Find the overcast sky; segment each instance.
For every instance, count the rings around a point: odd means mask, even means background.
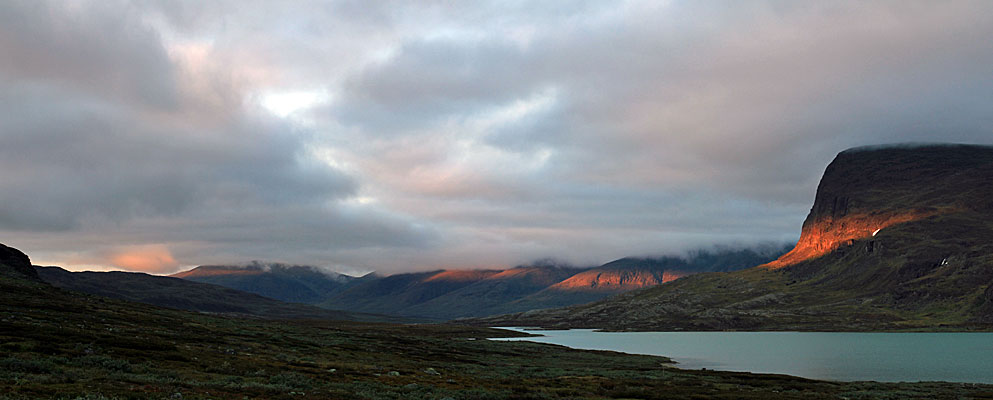
[[[823,170],[838,151],[854,146],[907,141],[993,143],[993,2],[599,1],[329,1],[6,1],[0,2],[0,242],[26,251],[36,263],[79,269],[124,269],[166,274],[192,265],[263,260],[323,266],[346,272],[501,267],[547,257],[593,265],[624,256],[662,254],[702,246],[796,240]]]

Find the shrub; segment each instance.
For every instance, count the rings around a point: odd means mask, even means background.
[[[23,359],[12,357],[8,357],[0,360],[0,370],[4,370],[14,372],[18,372],[36,374],[45,374],[53,372],[57,368],[56,363],[49,359]]]
[[[289,388],[302,390],[311,389],[313,386],[313,382],[311,378],[305,375],[293,372],[284,372],[270,377],[269,382],[270,384],[284,386]]]
[[[131,363],[126,360],[122,360],[102,355],[87,355],[76,360],[77,365],[99,368],[112,371],[121,372],[132,372],[134,368]]]

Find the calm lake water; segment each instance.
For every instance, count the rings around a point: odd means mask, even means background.
[[[575,330],[532,331],[516,328],[502,328],[545,335],[544,337],[501,339],[494,340],[524,340],[562,345],[578,349],[609,350],[631,353],[667,356],[678,362],[679,368],[776,373],[818,379],[844,381],[866,380],[896,382],[936,381],[993,383],[993,333],[853,333],[793,332],[595,332],[589,329]]]

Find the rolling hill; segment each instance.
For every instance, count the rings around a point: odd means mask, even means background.
[[[966,145],[919,145],[852,149],[839,153],[826,169],[816,193],[814,204],[803,224],[801,237],[793,250],[774,261],[742,271],[693,275],[664,285],[626,293],[591,304],[478,319],[471,323],[505,326],[581,327],[626,330],[833,330],[990,329],[993,322],[993,147]]]
[[[577,270],[575,267],[545,266],[522,266],[489,274],[464,286],[428,300],[407,305],[399,305],[401,315],[423,315],[443,319],[449,319],[467,316],[478,316],[504,313],[510,310],[518,311],[510,304],[515,300],[538,292],[575,274]],[[436,275],[428,279],[436,279]]]
[[[250,293],[210,284],[194,282],[176,278],[129,272],[71,272],[58,267],[36,267],[32,271],[45,282],[59,288],[118,299],[171,308],[201,312],[231,314],[280,319],[321,319],[390,322],[406,322],[412,320],[393,317],[324,309],[304,304],[287,303]]]

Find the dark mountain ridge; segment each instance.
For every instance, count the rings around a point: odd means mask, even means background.
[[[841,152],[827,168],[816,192],[815,202],[803,225],[801,237],[793,250],[773,262],[737,272],[699,274],[656,287],[625,293],[593,304],[480,319],[473,323],[507,326],[581,327],[627,330],[825,330],[990,329],[993,318],[993,147],[966,145],[921,146],[856,149]]]
[[[354,284],[361,282],[362,278],[349,276],[309,266],[254,262],[244,266],[212,265],[200,266],[190,270],[181,272],[169,276],[197,282],[208,283],[257,294],[286,302],[307,303],[318,303],[339,292],[345,290]]]
[[[443,319],[449,319],[467,316],[478,316],[491,315],[523,310],[513,305],[514,300],[522,298],[540,291],[575,274],[578,269],[570,267],[544,266],[520,266],[485,276],[466,285],[431,299],[404,307],[400,310],[402,315],[427,315]]]
[[[323,309],[309,305],[288,303],[250,293],[210,284],[188,281],[182,279],[131,272],[71,272],[58,267],[35,267],[36,275],[43,281],[58,288],[95,295],[177,309],[201,312],[231,314],[278,319],[320,319],[391,322],[403,322],[411,320],[392,317]]]

